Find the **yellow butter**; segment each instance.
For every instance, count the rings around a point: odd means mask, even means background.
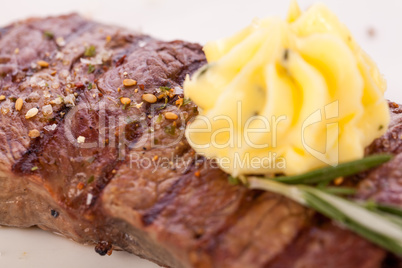
[[[370,58],[355,42],[349,31],[327,7],[322,4],[315,4],[305,12],[301,12],[297,4],[293,2],[289,11],[287,20],[276,18],[258,19],[235,35],[206,44],[204,48],[208,64],[194,75],[191,79],[187,78],[184,84],[185,97],[190,98],[199,106],[200,114],[187,128],[186,136],[192,147],[199,153],[211,158],[215,158],[223,170],[233,175],[254,174],[283,173],[288,175],[301,173],[327,165],[334,165],[363,157],[365,147],[386,131],[389,121],[388,105],[383,95],[386,88],[386,84],[374,62]]]

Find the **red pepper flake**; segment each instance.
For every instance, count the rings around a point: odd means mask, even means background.
[[[140,84],[138,85],[141,90],[144,90],[145,87],[144,84]]]
[[[392,108],[399,108],[399,105],[397,103],[393,102],[391,104]]]
[[[80,182],[77,184],[77,189],[80,190],[81,190],[85,187],[84,183]]]
[[[85,88],[85,85],[83,83],[79,82],[77,82],[76,84],[75,82],[75,86],[77,89],[81,89]]]
[[[199,176],[201,175],[199,170],[198,170],[193,174],[197,177],[201,177]]]
[[[117,67],[123,64],[125,60],[126,56],[127,55],[123,55],[120,59],[117,60],[115,66]]]
[[[103,94],[102,93],[98,93],[99,98],[100,97],[103,97]]]

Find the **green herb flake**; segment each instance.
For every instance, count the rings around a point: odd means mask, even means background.
[[[171,135],[175,135],[176,129],[176,127],[172,125],[165,127],[164,131],[166,132],[164,133]]]
[[[92,57],[96,55],[96,47],[93,45],[88,46],[90,47],[86,47],[84,54],[85,57]]]
[[[90,82],[87,87],[88,90],[91,90],[93,88],[93,84]]]
[[[39,167],[35,166],[31,168],[31,171],[35,171],[39,169],[37,168]]]
[[[88,69],[87,73],[89,74],[94,72],[95,70],[95,66],[91,64],[88,65]]]
[[[162,86],[158,88],[162,91],[170,91],[171,88],[166,86]]]
[[[189,98],[185,98],[183,101],[182,107],[183,106],[184,106],[192,102],[193,101]]]
[[[93,182],[95,178],[93,174],[88,180],[87,183],[89,184]]]
[[[228,178],[229,184],[233,185],[237,185],[241,183],[240,182],[238,178],[237,177],[229,176]]]
[[[95,159],[95,157],[89,157],[87,160],[88,163],[93,163]]]
[[[49,39],[53,39],[54,38],[54,34],[52,32],[48,31],[44,31],[43,35],[44,35],[45,38]]]
[[[327,193],[333,194],[336,195],[351,195],[355,194],[357,190],[355,188],[347,187],[327,187],[319,189]]]
[[[156,123],[161,123],[161,122],[163,118],[162,114],[159,114],[156,120]]]

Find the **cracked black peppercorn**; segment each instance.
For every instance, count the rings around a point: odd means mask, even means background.
[[[51,216],[55,218],[57,218],[59,216],[59,212],[55,210],[51,210]]]

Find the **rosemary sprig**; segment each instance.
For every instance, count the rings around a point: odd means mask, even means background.
[[[348,200],[336,195],[349,195],[355,193],[355,189],[344,187],[336,187],[328,186],[330,182],[336,178],[352,175],[380,165],[392,159],[391,155],[384,154],[371,156],[358,160],[341,164],[336,167],[328,167],[312,171],[301,175],[277,177],[243,177],[235,182],[242,183],[252,189],[266,190],[283,195],[303,205],[311,208],[334,220],[370,241],[398,255],[402,256],[402,209],[397,207],[376,203],[372,201],[356,201]]]
[[[283,176],[274,178],[276,181],[281,182],[288,184],[312,184],[329,182],[336,178],[341,177],[352,175],[372,168],[389,161],[392,157],[392,155],[386,154],[379,154],[370,156],[357,160],[340,164],[334,167],[331,166],[315,170],[305,173],[299,175],[289,176]]]
[[[402,217],[402,209],[398,207],[389,205],[375,203],[375,202],[368,201],[363,205],[367,208],[371,210],[381,211],[384,212],[397,216]]]
[[[321,188],[317,188],[323,191],[331,194],[340,195],[351,195],[356,193],[356,189],[355,188],[345,187],[325,187]]]
[[[325,192],[319,189],[310,186],[302,185],[288,185],[272,180],[268,180],[255,177],[249,177],[248,181],[250,189],[255,189],[266,190],[284,195],[293,200],[301,204],[311,208],[342,224],[354,232],[376,244],[398,255],[402,255],[402,226],[388,217],[384,216],[385,212],[380,213],[370,210],[356,202],[350,201]],[[391,217],[395,217],[393,214]]]

